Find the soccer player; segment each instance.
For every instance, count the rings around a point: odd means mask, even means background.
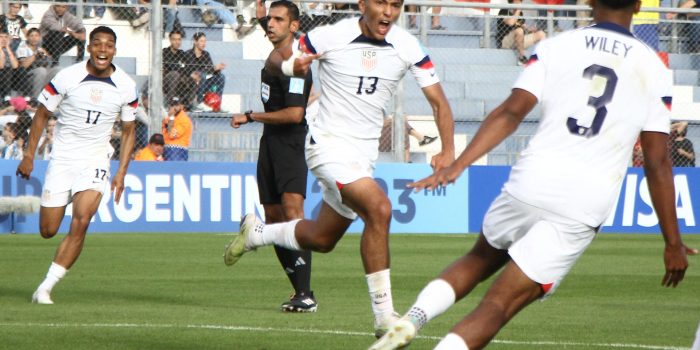
[[[295,220],[284,223],[264,225],[251,213],[242,220],[241,232],[226,249],[226,261],[231,266],[246,252],[261,246],[274,244],[295,250],[331,252],[358,214],[364,223],[360,249],[373,311],[375,334],[379,336],[399,317],[394,311],[390,284],[389,229],[391,218],[391,204],[387,196],[372,176],[378,154],[378,141],[383,123],[384,108],[392,97],[398,83],[410,69],[433,109],[442,145],[441,151],[430,160],[435,169],[441,169],[454,161],[453,123],[452,113],[430,58],[414,36],[394,24],[400,14],[403,4],[401,0],[359,0],[362,17],[344,19],[331,26],[318,27],[300,39],[300,48],[309,56],[297,58],[295,54],[289,57],[276,50],[268,60],[268,67],[280,68],[286,75],[305,76],[313,59],[319,59],[320,89],[319,112],[309,129],[305,150],[308,167],[323,185],[323,200],[317,220]]]
[[[44,127],[51,116],[56,112],[58,119],[54,134],[54,142],[42,192],[40,214],[40,233],[43,238],[51,238],[57,233],[68,204],[72,203],[72,218],[69,231],[58,247],[53,261],[44,280],[33,294],[32,301],[41,304],[53,304],[50,294],[51,290],[73,265],[80,255],[88,226],[98,207],[111,177],[111,189],[114,194],[114,202],[119,203],[124,187],[124,181],[134,144],[135,110],[137,106],[138,96],[135,82],[121,69],[112,64],[112,60],[116,52],[116,35],[110,27],[99,26],[90,33],[87,49],[91,58],[86,62],[79,62],[60,71],[43,90],[38,98],[40,105],[32,121],[28,148],[17,169],[17,174],[26,179],[30,178],[36,148]],[[118,115],[121,115],[122,131],[119,168],[115,174],[111,176],[109,160],[113,151],[109,141],[113,125]]]
[[[260,143],[257,167],[257,177],[260,200],[264,208],[267,224],[303,219],[304,213],[303,206],[306,192],[308,171],[304,153],[304,144],[307,132],[307,124],[305,113],[313,82],[311,70],[303,78],[289,77],[276,70],[272,74],[266,67],[261,72],[261,97],[266,113],[254,113],[250,111],[243,114],[234,114],[231,121],[232,127],[237,128],[244,124],[258,121],[264,124],[264,128]],[[280,309],[287,312],[316,312],[317,303],[310,287],[311,271],[311,252],[292,250],[279,246],[274,246],[277,256],[295,291],[290,300],[283,303]],[[263,0],[256,0],[257,18],[275,49],[290,57],[295,43],[294,34],[300,26],[298,6],[287,0],[281,0],[271,3],[268,15]]]
[[[653,50],[629,33],[632,15],[640,10],[640,2],[636,0],[590,0],[596,25],[560,34],[539,44],[508,98],[488,115],[472,141],[452,165],[409,186],[419,189],[444,186],[455,181],[467,166],[497,145],[516,129],[538,101],[543,105],[544,114],[537,132],[512,169],[510,177],[486,214],[481,233],[471,251],[454,262],[420,292],[414,305],[371,349],[395,349],[408,345],[422,326],[465,296],[479,283],[503,268],[477,307],[453,328],[434,349],[480,349],[486,346],[502,327],[532,301],[551,295],[592,240],[608,215],[620,189],[635,141],[640,135],[645,159],[645,171],[653,204],[665,242],[663,286],[675,287],[683,279],[688,262],[676,219],[674,181],[667,150],[672,86],[671,74]]]

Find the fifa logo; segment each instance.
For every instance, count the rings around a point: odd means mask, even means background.
[[[372,71],[376,66],[378,61],[377,52],[373,50],[362,50],[361,57],[363,58],[361,59],[363,68],[367,71]]]
[[[103,92],[102,90],[97,88],[92,88],[91,91],[90,98],[93,103],[97,104],[101,103],[102,99]]]

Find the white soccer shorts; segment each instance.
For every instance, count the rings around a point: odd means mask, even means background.
[[[358,216],[351,208],[343,204],[340,189],[344,185],[349,184],[363,178],[372,178],[378,153],[378,139],[355,139],[351,140],[317,131],[312,135],[311,131],[307,136],[305,152],[308,168],[321,183],[323,190],[323,200],[339,214],[353,221]]]
[[[594,228],[573,220],[560,216],[525,203],[515,198],[504,191],[493,201],[484,219],[482,231],[488,242],[497,249],[506,249],[513,260],[524,273],[532,280],[542,285],[546,292],[545,297],[552,294],[594,238],[596,233]]]
[[[110,182],[110,165],[109,160],[99,161],[80,162],[76,161],[56,161],[52,160],[49,163],[45,176],[41,199],[41,206],[46,207],[62,207],[72,202],[73,196],[79,192],[87,190],[93,190],[104,194]]]

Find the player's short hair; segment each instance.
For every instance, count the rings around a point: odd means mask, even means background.
[[[621,9],[630,7],[637,3],[640,0],[597,0],[597,4],[603,5],[605,7],[612,9]]]
[[[91,41],[93,40],[95,35],[99,33],[102,33],[110,35],[114,38],[115,45],[117,41],[117,36],[115,32],[110,28],[106,26],[98,26],[90,32],[89,36],[89,40]]]
[[[169,33],[169,38],[170,38],[174,35],[181,35],[179,36],[183,37],[183,33],[179,30],[174,30]]]
[[[27,32],[27,36],[28,36],[35,32],[40,33],[39,29],[35,27],[31,27],[33,28],[29,28]]]
[[[277,7],[286,7],[291,21],[298,21],[300,18],[300,14],[298,6],[294,3],[288,0],[278,0],[273,2],[270,6],[270,8]]]

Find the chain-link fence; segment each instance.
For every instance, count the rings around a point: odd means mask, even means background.
[[[177,144],[189,148],[190,161],[256,161],[261,126],[257,122],[235,130],[229,126],[231,113],[263,110],[260,98],[260,71],[272,47],[256,20],[254,2],[229,0],[188,0],[168,1],[154,8],[147,0],[67,3],[67,10],[88,32],[100,24],[113,28],[118,36],[116,64],[136,80],[142,94],[137,133],[137,147],[146,147],[150,134],[171,132],[168,117],[184,110],[192,124],[191,138]],[[429,51],[454,114],[456,150],[460,152],[476,131],[484,117],[510,93],[510,88],[522,69],[521,64],[537,41],[590,23],[588,8],[570,0],[561,0],[559,5],[513,4],[501,0],[489,3],[418,1],[405,1],[405,10],[396,25],[409,29]],[[32,116],[38,92],[57,70],[71,64],[81,57],[84,41],[76,40],[77,23],[67,30],[53,32],[41,26],[42,18],[63,4],[48,2],[5,2],[3,8],[1,42],[5,39],[17,62],[8,59],[0,72],[0,95],[4,102],[0,123],[15,122],[17,115]],[[674,165],[688,164],[687,145],[700,143],[700,95],[698,71],[700,67],[700,10],[693,8],[695,1],[665,1],[643,5],[653,7],[635,17],[633,32],[650,46],[656,49],[674,72],[674,120],[687,120],[681,132],[673,133],[670,145],[687,151],[673,151]],[[381,161],[427,162],[441,147],[430,106],[412,77],[408,77],[400,85],[393,103],[389,106],[380,143]],[[358,14],[356,5],[332,1],[299,2],[302,12],[301,33]],[[538,106],[515,133],[481,160],[481,164],[512,165],[537,128],[541,112]],[[513,29],[504,25],[503,18],[515,18],[525,40],[519,40]],[[112,143],[118,147],[119,131],[116,126]]]

